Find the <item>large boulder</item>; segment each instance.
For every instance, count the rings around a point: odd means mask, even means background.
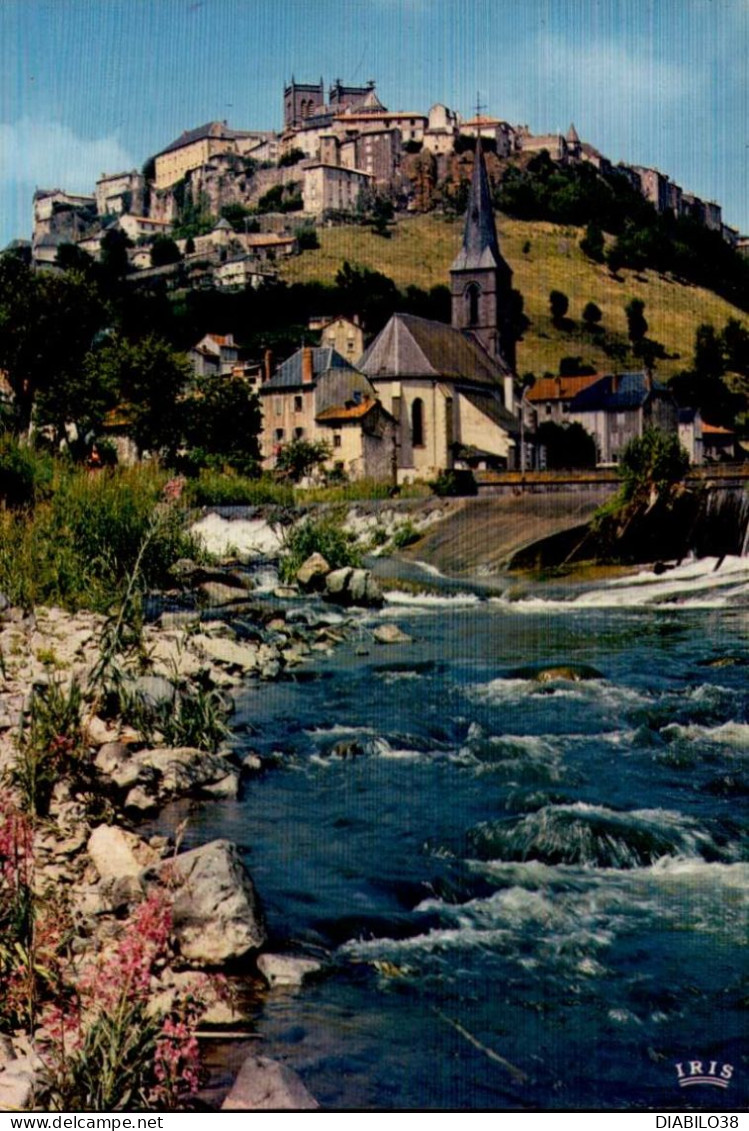
[[[391,622],[377,626],[373,631],[373,637],[376,642],[382,644],[392,644],[411,643],[413,638],[401,630],[399,626]]]
[[[326,575],[330,573],[331,568],[325,557],[316,551],[307,558],[297,572],[296,581],[302,589],[309,590],[323,589]]]
[[[257,967],[270,987],[300,987],[306,978],[322,969],[321,963],[315,959],[294,955],[275,954],[266,952],[258,957]]]
[[[319,1105],[293,1070],[266,1057],[250,1056],[244,1062],[229,1094],[223,1102],[221,1110],[266,1110],[270,1111],[287,1110],[297,1111],[318,1109]]]
[[[146,883],[153,879],[169,882],[173,895],[173,926],[175,939],[184,960],[200,966],[219,966],[232,962],[261,947],[267,937],[258,898],[252,880],[243,863],[235,845],[227,840],[217,840],[178,856],[145,875]]]
[[[325,599],[333,603],[343,606],[380,607],[384,599],[378,583],[369,570],[345,567],[331,572],[325,577]]]

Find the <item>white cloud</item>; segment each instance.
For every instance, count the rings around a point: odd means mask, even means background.
[[[95,182],[103,172],[117,172],[132,169],[135,163],[115,135],[90,139],[80,137],[70,127],[57,123],[22,119],[12,124],[0,123],[0,185],[7,187],[13,185],[29,185],[48,188],[59,187],[74,191],[87,191],[93,193]]]

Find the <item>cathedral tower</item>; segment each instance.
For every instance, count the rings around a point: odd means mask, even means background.
[[[477,135],[475,157],[462,246],[451,267],[452,327],[471,332],[490,355],[501,357],[511,370],[515,370],[515,338],[512,323],[512,271],[499,250],[488,178],[480,137]]]

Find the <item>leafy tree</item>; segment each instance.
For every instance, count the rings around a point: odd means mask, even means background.
[[[377,333],[397,308],[400,295],[393,280],[381,273],[362,267],[351,265],[345,260],[341,268],[336,275],[335,282],[340,291],[343,312],[348,315],[360,313],[364,327],[370,333]]]
[[[596,262],[603,263],[605,256],[605,243],[602,229],[596,222],[590,221],[586,227],[586,233],[580,243],[580,247],[584,254]]]
[[[562,324],[569,307],[569,301],[567,296],[563,292],[556,290],[552,290],[549,295],[549,303],[551,314],[553,324],[558,327]]]
[[[597,456],[595,440],[580,423],[575,422],[565,426],[549,421],[541,423],[537,431],[537,442],[546,448],[546,466],[551,469],[576,468],[589,468],[595,466]]]
[[[100,264],[105,275],[115,280],[120,279],[128,273],[130,268],[127,254],[127,250],[133,247],[133,242],[124,231],[114,228],[108,230],[104,235],[101,242]]]
[[[597,372],[594,367],[584,362],[578,354],[574,356],[566,356],[560,359],[559,372],[560,376],[593,375]]]
[[[301,439],[291,441],[283,446],[276,460],[276,470],[282,475],[288,478],[295,483],[322,466],[332,456],[332,449],[326,441],[310,441]]]
[[[151,245],[151,266],[156,267],[165,266],[179,262],[183,257],[175,241],[171,238],[167,236],[157,235],[154,239]]]
[[[57,275],[45,272],[35,273],[13,254],[0,255],[0,368],[5,371],[14,396],[18,426],[21,432],[28,431],[36,401],[45,392],[56,395],[56,386],[68,391],[60,399],[66,402],[58,411],[45,415],[45,422],[53,424],[59,434],[70,415],[69,410],[75,403],[76,377],[104,316],[104,308],[94,283],[76,271]]]
[[[643,300],[637,299],[633,299],[625,306],[625,312],[627,320],[628,331],[628,335],[634,350],[637,354],[638,348],[647,334],[648,324],[644,316],[644,310],[645,304]]]
[[[291,149],[281,156],[278,162],[278,168],[293,166],[295,165],[306,157],[305,151],[300,148],[296,147]]]
[[[90,275],[94,273],[95,259],[76,244],[70,243],[62,243],[58,247],[55,259],[56,265],[64,271],[75,271],[85,275]]]
[[[589,330],[594,330],[598,328],[598,325],[601,321],[603,316],[600,308],[594,301],[589,301],[584,308],[582,314],[583,320]]]
[[[150,334],[135,343],[119,335],[113,335],[101,344],[91,362],[102,384],[116,396],[126,423],[125,430],[134,440],[140,451],[174,453],[181,440],[181,421],[178,400],[191,375],[191,367],[185,358],[175,353],[166,341]]]
[[[184,438],[188,451],[188,460],[195,466],[227,466],[243,475],[253,476],[258,473],[260,457],[259,441],[262,419],[258,398],[241,378],[214,375],[198,379],[191,394],[182,405]]]
[[[702,323],[697,327],[695,335],[694,368],[697,377],[703,380],[713,381],[720,378],[725,371],[725,362],[723,352],[723,344],[711,323]]]
[[[320,247],[319,239],[315,227],[311,225],[305,225],[295,230],[295,234],[299,250],[314,250]]]
[[[625,448],[618,466],[618,471],[623,480],[622,495],[624,502],[642,503],[652,507],[654,502],[668,496],[676,484],[683,480],[689,467],[689,455],[681,446],[676,433],[666,433],[656,428],[646,429],[643,435],[632,440]]]
[[[260,228],[259,222],[256,218],[253,210],[239,203],[234,202],[223,206],[221,209],[221,216],[230,223],[235,232],[241,233],[246,232],[258,232]]]

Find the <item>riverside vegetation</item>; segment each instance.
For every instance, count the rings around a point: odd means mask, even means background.
[[[290,524],[287,509],[295,497],[288,485],[205,472],[191,482],[172,477],[153,464],[90,471],[5,437],[0,439],[2,490],[0,512],[0,671],[5,689],[0,707],[0,978],[7,989],[0,1004],[0,1107],[63,1110],[172,1109],[191,1105],[201,1082],[196,1026],[232,1023],[235,1015],[224,981],[191,970],[223,966],[263,945],[265,935],[251,882],[228,841],[184,853],[161,836],[146,842],[128,830],[132,822],[175,796],[236,796],[241,770],[227,745],[231,690],[250,672],[265,680],[301,661],[311,647],[328,649],[343,637],[322,620],[319,627],[285,625],[283,612],[270,615],[252,603],[246,579],[216,567],[187,530],[195,502],[209,495],[273,505],[288,523],[280,570],[289,581],[310,552],[324,550],[331,570],[360,564],[360,552],[336,511]],[[228,624],[202,622],[199,609],[162,617],[161,629],[147,622],[145,603],[149,591],[168,588],[177,595],[186,588],[211,605],[226,603],[256,624],[254,644],[242,643]],[[192,890],[206,869],[204,850],[212,856],[208,902],[240,894],[246,908],[242,922],[202,920]],[[381,546],[389,536],[379,526],[371,541]]]

